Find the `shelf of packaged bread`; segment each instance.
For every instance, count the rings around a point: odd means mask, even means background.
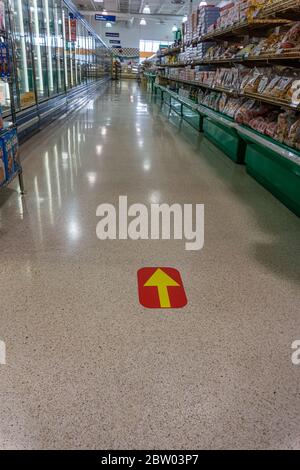
[[[270,2],[266,2],[266,5],[259,11],[258,17],[263,18],[267,17],[278,16],[281,18],[286,18],[294,20],[300,19],[300,0],[274,0]],[[298,18],[295,18],[295,15],[299,14]]]
[[[218,59],[209,59],[195,60],[188,63],[161,64],[160,67],[163,68],[176,68],[201,65],[213,65],[226,64],[243,63],[262,62],[266,63],[270,62],[291,61],[300,61],[300,51],[290,53],[267,55],[252,55],[242,57],[238,57]]]
[[[176,78],[165,77],[161,77],[161,78],[179,83],[182,83],[193,86],[210,89],[210,90],[215,91],[224,92],[228,94],[237,95],[236,90],[232,89],[232,90],[215,85],[210,85],[196,81],[192,81]]]
[[[268,137],[249,127],[236,123],[233,118],[212,109],[202,104],[197,104],[186,98],[181,97],[176,93],[161,85],[157,85],[162,91],[166,92],[175,99],[197,111],[202,115],[206,116],[218,122],[223,125],[237,130],[241,134],[250,137],[258,143],[272,150],[276,153],[300,166],[300,153],[299,151]]]
[[[250,98],[269,104],[280,107],[283,107],[291,109],[298,111],[300,111],[300,104],[298,103],[293,103],[287,100],[276,98],[276,99],[271,96],[266,96],[261,94],[245,92],[245,93],[240,92],[239,94],[241,97],[244,96],[248,98]]]
[[[283,107],[295,110],[300,111],[300,103],[293,103],[289,101],[282,99],[275,99],[271,96],[266,96],[262,94],[251,93],[247,92],[242,92],[235,89],[230,89],[222,87],[223,86],[205,84],[197,81],[190,81],[181,79],[173,78],[162,77],[164,79],[193,86],[197,86],[201,88],[205,88],[212,91],[216,91],[232,95],[238,97],[243,97],[250,98],[275,106],[279,107]]]
[[[240,36],[244,36],[255,30],[266,29],[290,23],[292,21],[285,19],[278,19],[280,18],[269,19],[255,19],[249,22],[245,21],[238,23],[232,26],[211,32],[202,36],[198,40],[198,42],[211,42],[219,40],[224,40],[229,39],[233,37]]]

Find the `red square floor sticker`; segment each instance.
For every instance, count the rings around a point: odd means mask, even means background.
[[[143,268],[138,271],[138,280],[139,300],[142,306],[153,309],[182,308],[187,305],[187,299],[181,276],[178,270],[173,268],[161,267],[162,268],[154,267],[149,268]]]

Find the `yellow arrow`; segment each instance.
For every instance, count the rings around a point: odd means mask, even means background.
[[[170,299],[168,291],[168,287],[180,287],[180,284],[179,284],[162,270],[163,269],[158,268],[150,278],[144,285],[144,287],[157,287],[159,296],[160,304],[161,308],[170,308],[171,306]]]

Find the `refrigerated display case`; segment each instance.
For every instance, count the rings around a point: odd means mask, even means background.
[[[23,138],[43,124],[72,107],[77,99],[82,102],[84,96],[89,97],[92,91],[104,85],[111,77],[111,56],[109,48],[95,32],[90,24],[80,15],[70,0],[5,0],[6,8],[7,24],[13,39],[14,61],[14,104],[16,112],[16,120],[19,136]],[[11,106],[9,92],[5,84],[1,83],[0,90],[0,99],[5,115],[9,117],[11,113]]]

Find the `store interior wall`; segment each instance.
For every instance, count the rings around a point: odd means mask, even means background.
[[[148,21],[147,26],[141,26],[138,19],[134,20],[133,25],[129,22],[120,21],[115,23],[112,28],[106,28],[106,23],[101,21],[97,21],[91,16],[87,16],[86,18],[96,31],[103,39],[109,47],[109,38],[106,38],[105,34],[106,32],[119,33],[121,44],[123,48],[139,48],[139,39],[165,41],[173,41],[174,37],[172,30],[173,23],[167,22],[164,24],[158,24],[154,21]]]

